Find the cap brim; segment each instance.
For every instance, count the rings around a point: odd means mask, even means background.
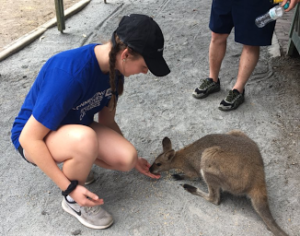
[[[145,58],[144,56],[144,59],[148,68],[153,75],[160,77],[168,75],[170,72],[170,70],[166,62],[163,57],[157,58],[159,59]]]

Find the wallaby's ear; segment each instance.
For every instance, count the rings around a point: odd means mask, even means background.
[[[175,150],[171,150],[169,151],[164,155],[167,157],[168,161],[172,161],[172,160],[175,155]]]
[[[171,140],[167,137],[166,137],[162,140],[163,150],[165,152],[166,152],[172,149],[172,147]]]

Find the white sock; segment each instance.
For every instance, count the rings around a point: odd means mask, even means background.
[[[66,197],[69,202],[75,202],[73,198],[71,196],[67,195],[67,197]]]

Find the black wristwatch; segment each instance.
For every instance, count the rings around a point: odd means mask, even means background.
[[[62,195],[66,197],[68,195],[77,187],[78,183],[78,181],[76,180],[72,180],[70,184],[66,190],[64,191],[62,191]]]

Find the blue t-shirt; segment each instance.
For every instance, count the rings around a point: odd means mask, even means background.
[[[57,130],[59,126],[66,124],[75,124],[90,125],[94,119],[94,115],[107,105],[111,97],[111,90],[109,80],[109,74],[102,73],[95,55],[94,49],[97,44],[91,44],[79,48],[62,52],[49,59],[42,68],[38,75],[29,92],[13,125],[11,132],[11,139],[16,149],[20,146],[19,137],[22,130],[31,115],[43,125],[51,130]]]

